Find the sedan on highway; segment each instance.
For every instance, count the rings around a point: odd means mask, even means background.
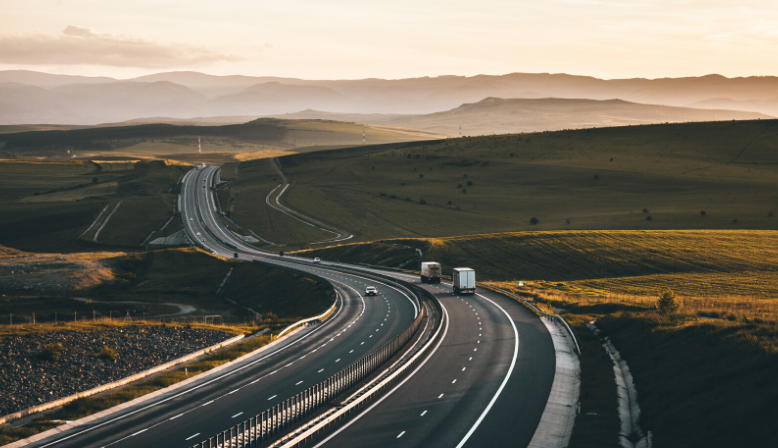
[[[368,286],[365,291],[365,294],[369,296],[372,295],[374,296],[377,295],[377,291],[376,287],[372,286]]]

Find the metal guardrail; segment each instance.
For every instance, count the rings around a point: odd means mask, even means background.
[[[489,289],[514,298],[522,302],[523,304],[539,314],[545,317],[560,323],[564,326],[572,338],[578,354],[581,354],[580,343],[579,339],[577,335],[566,320],[561,316],[544,312],[532,303],[521,297],[507,290],[478,282],[476,284],[484,288]]]
[[[338,299],[339,299],[337,293],[335,293],[336,298],[332,306],[328,310],[321,314],[313,317],[300,320],[288,326],[281,331],[276,337],[279,338],[287,332],[295,328],[300,325],[316,320],[319,320],[327,316],[334,311],[337,305]]]

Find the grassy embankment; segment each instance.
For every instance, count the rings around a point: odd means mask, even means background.
[[[0,227],[0,244],[25,250],[40,251],[74,252],[99,248],[103,245],[126,248],[137,247],[153,231],[158,231],[170,217],[174,206],[177,180],[190,168],[177,162],[159,161],[128,163],[103,162],[106,168],[97,163],[81,161],[46,162],[42,161],[5,160],[0,162]],[[120,201],[119,207],[104,227],[102,225]],[[101,226],[98,241],[93,241]]]
[[[69,275],[80,277],[75,283],[81,284],[98,270],[106,275],[86,288],[38,293],[5,290],[1,301],[3,313],[14,312],[16,323],[36,312],[37,324],[30,323],[0,326],[0,338],[53,331],[98,331],[114,327],[145,327],[160,325],[159,321],[140,320],[142,309],[151,314],[178,310],[160,303],[173,302],[195,308],[194,316],[220,314],[228,322],[251,321],[255,316],[244,308],[250,307],[264,314],[263,320],[252,325],[207,325],[180,321],[190,319],[190,315],[165,319],[166,324],[182,327],[215,329],[245,335],[264,327],[275,334],[294,321],[317,314],[331,305],[332,299],[323,285],[288,272],[248,263],[240,263],[214,257],[196,249],[170,249],[138,254],[82,254],[70,258]],[[56,420],[74,420],[131,400],[215,367],[259,348],[271,340],[267,334],[236,345],[201,360],[112,392],[78,400],[66,406],[20,426],[0,429],[0,444],[9,443],[60,425]],[[47,269],[66,269],[60,265],[52,266],[48,255],[26,253],[14,250],[3,250],[6,260],[15,263],[21,260],[28,265],[40,262],[41,269],[33,269],[37,273],[48,275]],[[106,264],[97,266],[76,263],[72,258],[94,261],[93,255]],[[216,290],[231,267],[233,272],[230,280],[219,294]],[[129,306],[133,321],[124,322],[124,309]],[[73,296],[93,298],[94,302],[80,302],[73,300]],[[76,322],[64,321],[72,319],[74,310],[82,317]],[[59,323],[52,323],[54,311],[59,313]],[[141,302],[124,305],[123,301]],[[114,321],[105,320],[112,313]],[[92,321],[93,311],[98,319]]]
[[[639,126],[454,139],[402,149],[368,147],[357,150],[299,154],[280,158],[284,171],[293,184],[284,197],[285,204],[317,219],[356,234],[355,241],[368,241],[393,237],[438,237],[512,231],[577,229],[582,230],[613,229],[636,230],[682,229],[778,229],[778,163],[778,154],[773,150],[778,133],[775,120],[699,123]],[[238,203],[236,210],[250,205]]]
[[[207,315],[219,315],[226,322],[253,321],[255,312],[264,314],[271,312],[280,318],[279,325],[319,313],[331,305],[332,298],[326,294],[326,286],[292,273],[251,263],[242,263],[214,257],[198,249],[168,249],[133,254],[96,252],[64,257],[59,254],[37,254],[11,251],[5,256],[0,256],[0,285],[3,323],[8,321],[11,312],[16,323],[31,322],[33,312],[37,322],[63,322],[106,318],[123,319],[129,314],[131,319],[158,318],[181,320],[200,320]],[[232,268],[232,274],[224,287],[219,287]],[[34,285],[26,290],[19,287],[21,283]],[[30,267],[18,268],[18,262]]]
[[[269,335],[263,335],[222,350],[201,360],[186,365],[168,372],[154,376],[150,379],[129,385],[116,391],[76,400],[57,410],[44,415],[20,426],[0,428],[0,444],[5,444],[22,439],[58,426],[64,421],[72,421],[99,412],[172,385],[194,375],[207,371],[266,345],[271,340]],[[234,328],[218,326],[221,331],[245,332],[246,328],[238,327]]]
[[[477,270],[479,279],[517,292],[547,306],[561,308],[583,339],[581,413],[577,420],[571,446],[616,446],[618,426],[613,375],[608,357],[584,324],[595,319],[628,361],[638,389],[643,428],[653,432],[655,442],[664,446],[765,446],[775,441],[769,426],[778,416],[771,402],[778,390],[773,378],[778,371],[778,242],[778,231],[670,230],[666,231],[588,231],[509,233],[446,238],[386,240],[372,244],[354,244],[302,252],[308,256],[319,256],[324,259],[392,265],[412,255],[415,246],[424,249],[424,259],[442,262],[445,273],[455,266],[467,265]],[[673,316],[659,315],[654,307],[658,293],[667,287],[675,291],[685,306]],[[517,280],[524,280],[526,286],[519,289]]]

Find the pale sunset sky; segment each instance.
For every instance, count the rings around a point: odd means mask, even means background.
[[[499,74],[518,72],[568,73],[606,78],[698,76],[713,73],[729,76],[778,75],[778,1],[742,0],[543,0],[539,1],[467,0],[284,0],[280,1],[246,0],[205,1],[201,0],[0,0],[0,70],[25,69],[55,73],[124,78],[165,71],[192,70],[218,75],[284,76],[311,79],[404,78],[421,76]]]

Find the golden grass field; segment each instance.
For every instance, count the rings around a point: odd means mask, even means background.
[[[733,230],[659,230],[655,231],[561,231],[505,233],[413,240],[387,240],[371,244],[354,244],[297,252],[305,256],[319,256],[323,259],[381,264],[412,258],[416,246],[424,251],[423,261],[440,261],[446,275],[455,266],[467,266],[476,269],[479,281],[488,281],[497,286],[532,295],[561,307],[609,304],[624,304],[644,308],[653,306],[660,291],[669,288],[682,298],[690,311],[711,314],[726,313],[778,321],[778,264],[778,231]],[[524,281],[525,287],[518,288],[518,280]]]

